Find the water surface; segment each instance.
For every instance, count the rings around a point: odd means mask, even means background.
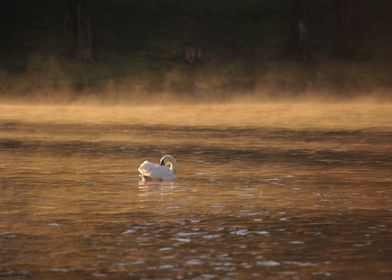
[[[318,125],[303,118],[280,120],[282,109],[269,112],[270,122],[262,121],[257,125],[257,110],[252,107],[249,114],[243,111],[243,122],[224,124],[225,120],[202,123],[196,117],[206,110],[202,108],[187,113],[196,119],[184,121],[166,116],[166,123],[148,121],[139,115],[140,121],[124,116],[120,119],[106,115],[93,122],[90,114],[78,120],[68,113],[54,120],[44,111],[27,110],[24,118],[20,107],[7,107],[0,115],[0,276],[6,279],[36,278],[43,279],[129,278],[134,279],[249,279],[391,279],[392,243],[391,217],[392,155],[392,129],[388,121],[389,116],[363,115],[362,109],[346,108],[345,115],[359,122],[344,125],[330,121]],[[143,160],[158,161],[163,154],[173,154],[178,160],[178,179],[174,182],[139,183],[136,169]],[[336,118],[343,115],[328,111],[332,115]]]

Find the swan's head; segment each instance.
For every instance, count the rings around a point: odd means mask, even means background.
[[[161,158],[160,163],[161,166],[168,166],[170,170],[174,173],[176,172],[176,159],[172,156],[170,155],[166,155]]]

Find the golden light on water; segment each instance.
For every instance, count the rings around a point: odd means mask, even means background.
[[[220,278],[232,272],[250,279],[254,273],[280,276],[284,273],[295,273],[305,279],[313,279],[313,275],[358,275],[350,269],[364,260],[363,269],[372,276],[387,275],[390,270],[388,244],[390,213],[392,105],[387,103],[365,102],[330,103],[316,102],[246,102],[222,104],[128,105],[69,104],[65,105],[0,104],[0,218],[1,264],[11,273],[27,270],[57,278],[75,275],[75,279],[84,279],[85,275],[101,275],[103,271],[122,278],[132,275],[171,278],[173,269],[185,278],[191,271]],[[178,163],[177,181],[172,182],[139,183],[137,168],[144,160],[157,161],[164,154],[174,154]]]

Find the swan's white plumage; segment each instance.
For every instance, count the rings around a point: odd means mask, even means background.
[[[170,163],[168,167],[164,165],[159,165],[148,161],[144,161],[140,166],[138,170],[140,174],[140,177],[144,180],[148,179],[159,180],[167,181],[176,179],[176,177],[174,173],[175,171],[175,166],[173,167],[172,162]],[[174,164],[175,164],[175,160],[173,157]],[[162,161],[165,157],[164,157],[160,160]]]

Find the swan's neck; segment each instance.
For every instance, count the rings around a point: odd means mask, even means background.
[[[176,172],[176,164],[172,162],[168,162],[167,165],[170,170],[174,173]]]

